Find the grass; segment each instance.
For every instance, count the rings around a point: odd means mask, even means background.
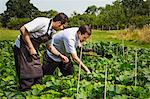
[[[17,30],[12,30],[4,29],[0,29],[0,41],[5,40],[15,40],[18,34],[19,36],[20,32]]]
[[[134,40],[122,40],[122,39],[119,35],[121,34],[118,34],[124,32],[124,30],[115,30],[107,31],[93,30],[92,36],[91,37],[88,41],[96,42],[99,41],[107,41],[111,42],[124,44],[126,46],[135,47],[139,48],[140,47],[150,48],[150,44],[142,43],[140,41],[136,40],[132,39]],[[20,34],[19,30],[12,30],[4,29],[0,29],[0,41],[5,40],[15,40],[17,36],[18,35]],[[118,37],[115,37],[116,36]]]
[[[95,42],[100,41],[107,41],[111,42],[124,44],[126,46],[135,47],[139,48],[143,47],[146,48],[150,48],[150,44],[146,43],[143,43],[138,40],[136,40],[136,37],[131,40],[124,40],[119,36],[120,34],[121,33],[125,31],[126,30],[115,30],[107,31],[93,30],[93,33],[91,39],[89,41]],[[115,37],[116,36],[118,37]]]

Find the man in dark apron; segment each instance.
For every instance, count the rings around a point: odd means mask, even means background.
[[[51,19],[43,17],[39,17],[26,24],[20,28],[21,36],[20,34],[16,40],[16,42],[14,48],[14,53],[16,69],[16,72],[19,79],[19,88],[21,91],[25,91],[31,89],[31,86],[35,84],[41,84],[41,79],[43,75],[42,67],[40,61],[40,59],[38,53],[39,44],[44,43],[51,39],[53,34],[57,32],[55,31],[58,30],[64,29],[65,26],[68,22],[68,17],[64,13],[60,13],[55,16],[55,17]],[[61,54],[61,59],[65,61],[68,61],[68,58]],[[53,53],[60,53],[56,50],[53,50]],[[54,47],[53,49],[55,49]]]

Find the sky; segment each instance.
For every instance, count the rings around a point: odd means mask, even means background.
[[[59,12],[63,12],[67,14],[68,16],[72,16],[70,15],[73,14],[74,11],[81,14],[86,10],[88,6],[95,5],[98,7],[103,7],[107,4],[112,4],[112,2],[116,1],[114,0],[30,0],[31,3],[41,11],[47,11],[52,9],[57,11]],[[0,13],[2,13],[6,10],[6,6],[5,5],[8,0],[0,0]]]

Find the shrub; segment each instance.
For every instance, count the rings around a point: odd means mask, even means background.
[[[2,23],[0,21],[0,28],[2,28]]]
[[[148,16],[134,16],[136,17],[132,17],[130,20],[131,24],[136,26],[136,28],[143,28],[144,25],[149,23],[150,19]]]
[[[9,22],[7,24],[7,28],[12,29],[18,29],[24,24],[30,21],[30,19],[28,18],[11,18]]]

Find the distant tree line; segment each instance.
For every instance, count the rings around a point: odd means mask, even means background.
[[[22,24],[23,26],[23,24],[28,22],[33,19],[39,16],[50,17],[55,16],[58,12],[54,10],[44,11],[43,12],[38,10],[38,8],[36,8],[31,2],[30,4],[30,0],[9,0],[6,4],[7,9],[5,9],[7,10],[3,12],[5,13],[0,14],[0,26],[6,28],[15,29],[19,29]]]
[[[79,14],[75,12],[74,13],[71,18],[70,25],[72,26],[77,25],[77,26],[81,24],[88,24],[92,26],[93,28],[98,29],[122,29],[130,27],[128,26],[133,26],[136,28],[142,28],[144,25],[149,24],[150,24],[150,0],[145,0],[147,1],[141,0],[117,0],[111,5],[107,5],[104,7],[96,7],[95,5],[89,6],[83,14]]]
[[[112,29],[110,30],[115,29],[115,30],[129,28],[127,27],[131,26],[135,28],[141,28],[145,25],[149,25],[150,23],[150,0],[116,0],[112,5],[108,5],[108,4],[104,7],[98,7],[94,5],[87,7],[87,8],[83,14],[81,14],[74,12],[73,13],[70,18],[70,21],[69,26],[79,26],[84,24],[88,24],[89,25],[93,28],[96,29],[107,30]],[[56,15],[58,12],[54,10],[44,11],[43,12],[38,10],[31,2],[30,4],[30,0],[9,0],[6,4],[7,8],[5,12],[4,10],[4,13],[0,14],[0,26],[3,27],[13,29],[17,29],[23,24],[39,16],[51,17]]]

